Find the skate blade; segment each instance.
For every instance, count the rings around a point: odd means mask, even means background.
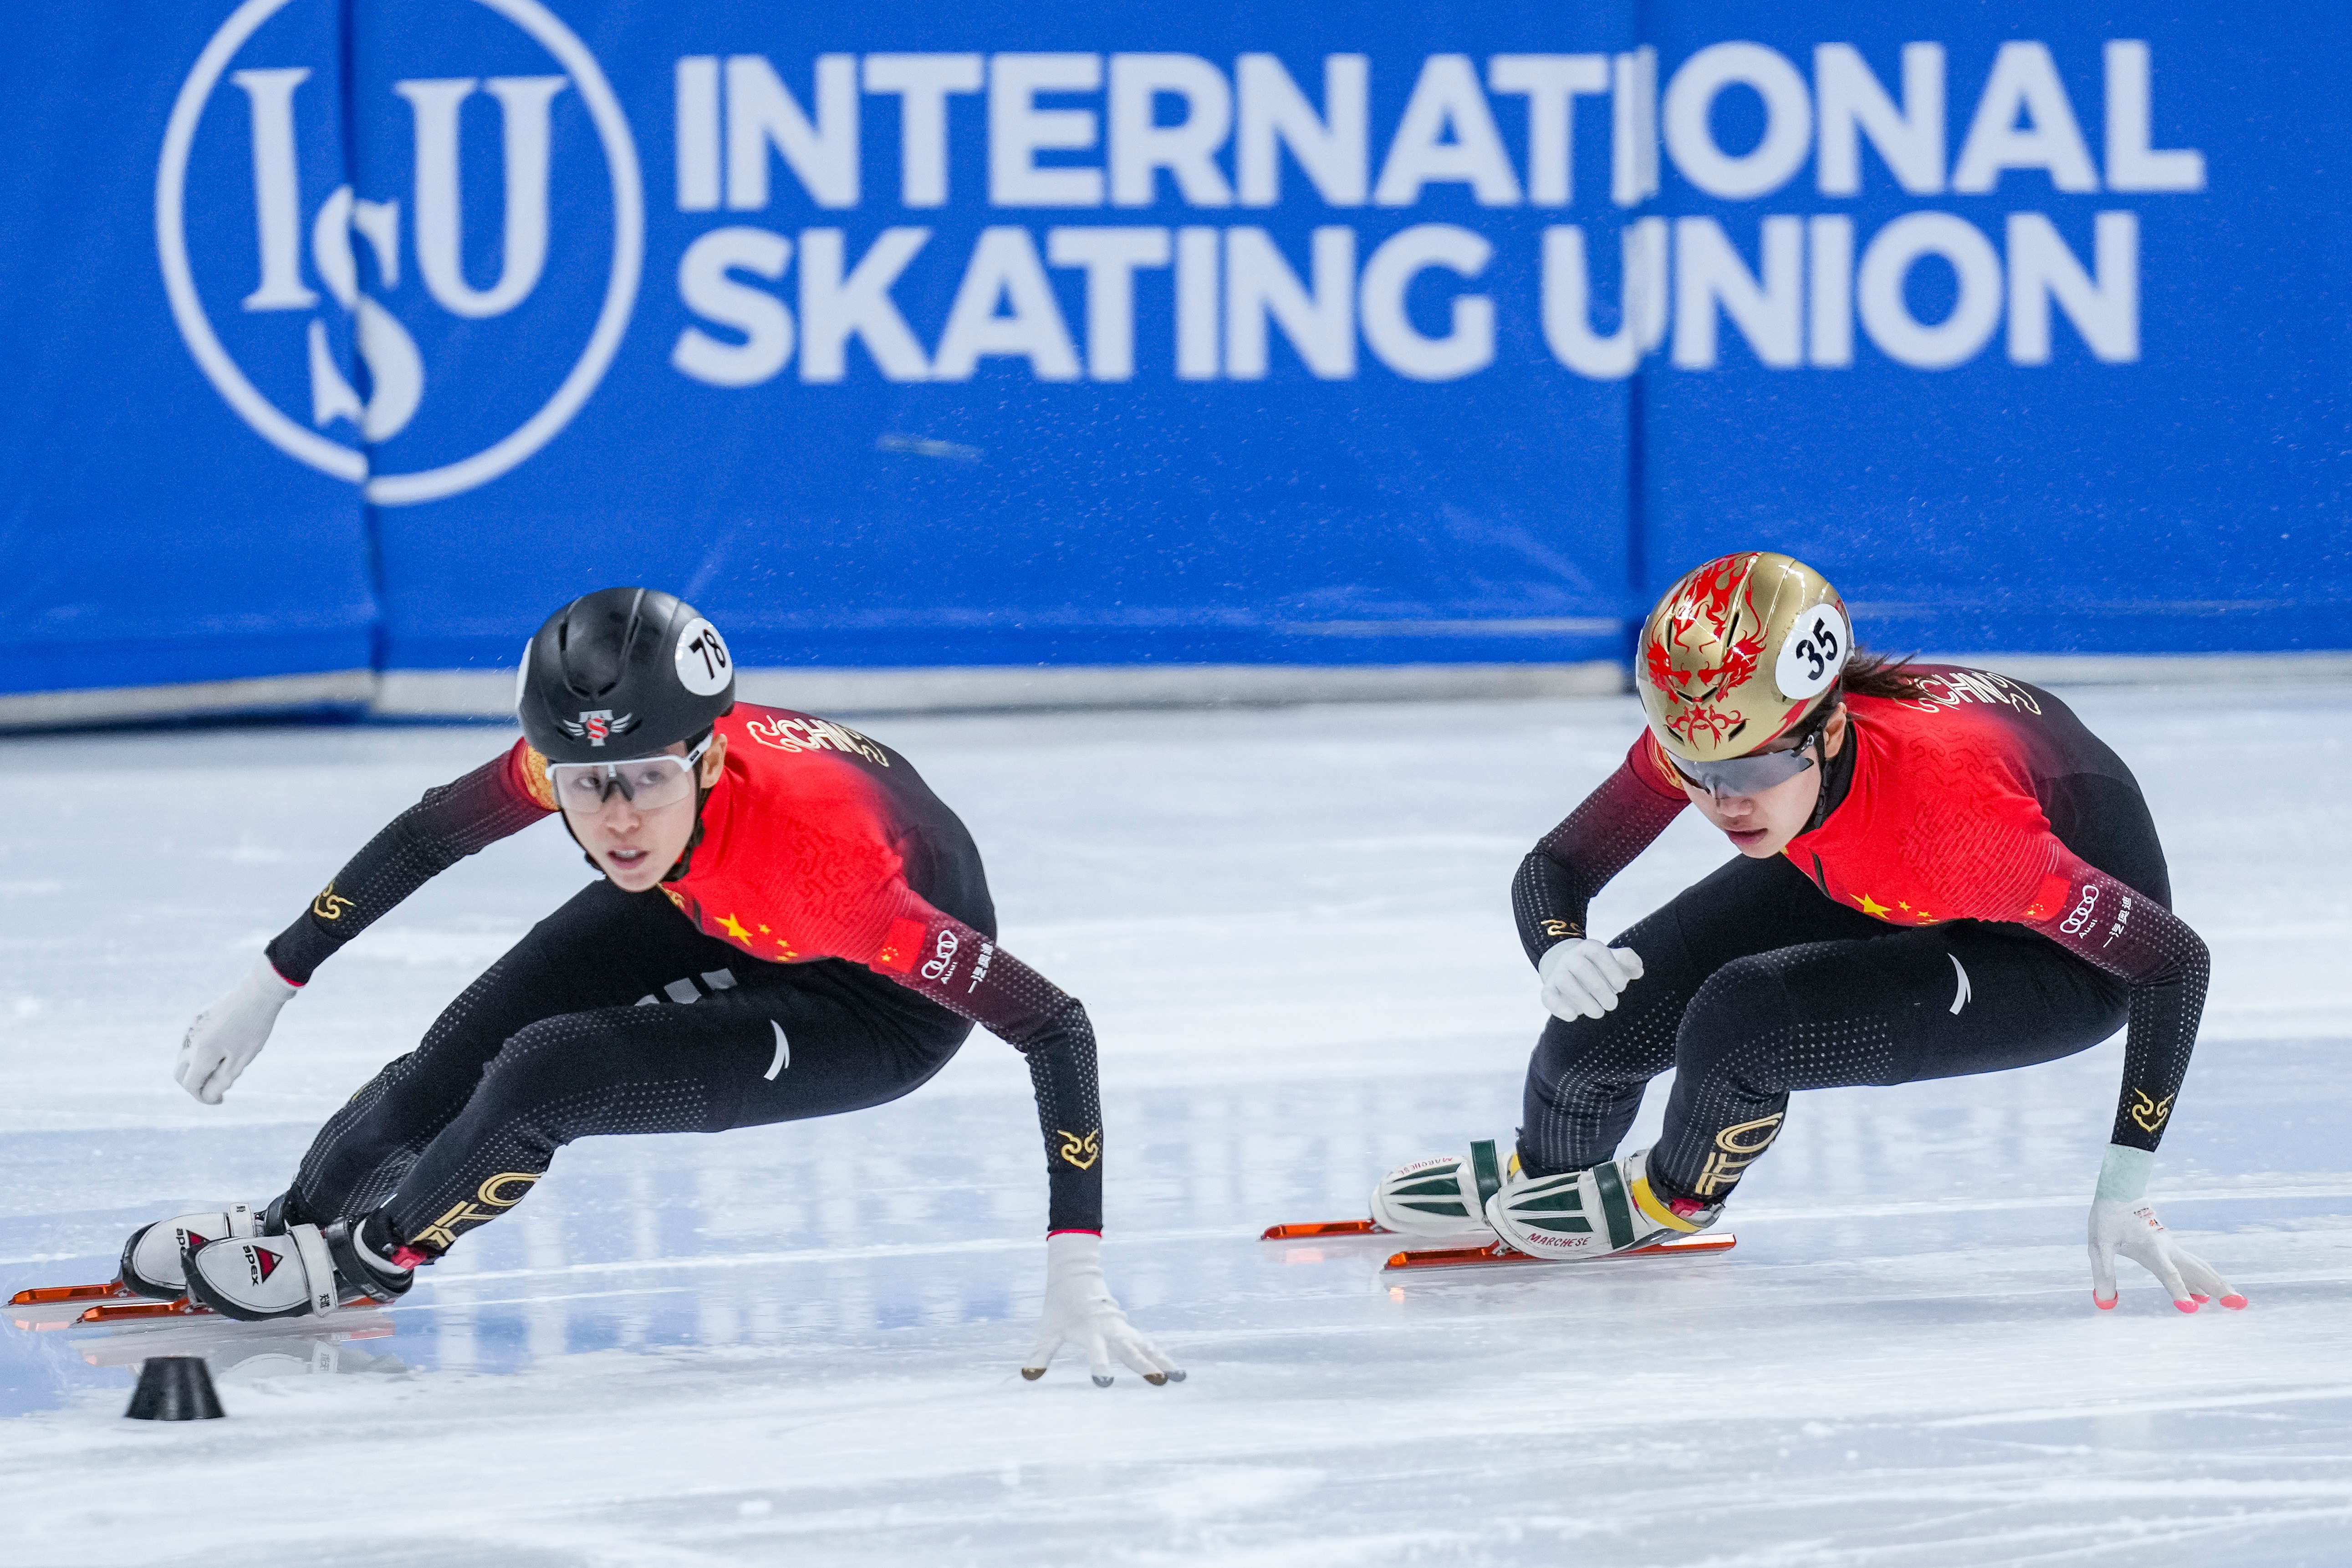
[[[137,1294],[119,1279],[103,1284],[67,1286],[26,1289],[14,1293],[9,1301],[10,1306],[46,1305],[76,1301],[92,1301],[132,1297]]]
[[[1390,1257],[1382,1272],[1527,1265],[1548,1265],[1556,1261],[1526,1254],[1499,1242],[1478,1247],[1401,1251]],[[1736,1234],[1710,1235],[1699,1234],[1656,1243],[1587,1261],[1708,1254],[1730,1250],[1737,1243]]]
[[[133,1303],[108,1304],[90,1307],[73,1321],[79,1324],[95,1324],[212,1315],[209,1310],[183,1296],[171,1301],[144,1300]]]
[[[1278,1224],[1266,1227],[1259,1238],[1263,1241],[1309,1239],[1392,1234],[1368,1218],[1333,1222],[1286,1224]]]

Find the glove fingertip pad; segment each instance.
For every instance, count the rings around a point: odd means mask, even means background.
[[[1046,1369],[1043,1367],[1032,1368],[1025,1366],[1020,1369],[1022,1377],[1025,1380],[1034,1382],[1041,1378],[1045,1373]]]
[[[2235,1292],[2220,1297],[2221,1303],[2226,1308],[2234,1310],[2244,1310],[2248,1304],[2247,1298]]]
[[[1093,1384],[1098,1388],[1108,1388],[1113,1385],[1115,1377],[1097,1374],[1090,1374]]]

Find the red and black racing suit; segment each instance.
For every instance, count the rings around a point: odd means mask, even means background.
[[[417,1049],[390,1063],[323,1127],[304,1158],[288,1200],[291,1216],[318,1223],[382,1211],[392,1238],[436,1254],[519,1201],[570,1140],[594,1134],[715,1131],[851,1111],[904,1096],[944,1067],[977,1020],[1026,1054],[1045,1142],[1051,1230],[1100,1231],[1102,1147],[1095,1038],[1082,1005],[994,943],[995,917],[978,851],[962,825],[898,753],[845,725],[741,702],[715,726],[729,748],[681,876],[634,895],[600,878],[538,925],[445,1010]],[[319,963],[438,871],[556,811],[543,759],[522,741],[499,759],[426,795],[377,835],[267,952],[289,982],[306,983]]]
[[[1639,954],[1644,968],[1604,1018],[1549,1021],[1530,1062],[1518,1153],[1538,1174],[1585,1168],[1614,1155],[1651,1078],[1678,1069],[1650,1174],[1674,1195],[1719,1203],[1779,1132],[1790,1089],[1899,1083],[2027,1066],[2087,1049],[2127,1024],[2124,1081],[2112,1141],[2152,1152],[2170,1114],[2194,1046],[2210,971],[2206,945],[2171,912],[2167,865],[2145,802],[2127,767],[2053,696],[2002,676],[1948,667],[1913,667],[1921,695],[1908,700],[1848,696],[1849,734],[1824,771],[1822,808],[1780,856],[1728,863],[1613,941]],[[1513,889],[1517,923],[1531,962],[1559,942],[1582,936],[1589,900],[1689,803],[1646,731],[1621,767],[1526,858]]]

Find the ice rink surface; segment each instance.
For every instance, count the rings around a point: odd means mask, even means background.
[[[2116,1100],[2121,1044],[2001,1077],[1803,1095],[1727,1218],[1739,1247],[1718,1258],[1383,1280],[1381,1245],[1261,1245],[1265,1223],[1357,1215],[1383,1167],[1512,1131],[1538,1009],[1506,896],[1518,857],[1621,758],[1639,722],[1631,700],[874,721],[971,825],[989,862],[1007,945],[1087,1002],[1104,1045],[1110,1283],[1191,1381],[1096,1390],[1067,1355],[1040,1384],[1018,1378],[1043,1281],[1041,1155],[1020,1059],[984,1034],[915,1097],[846,1119],[728,1133],[583,1142],[514,1214],[471,1236],[396,1309],[302,1332],[215,1324],[0,1334],[0,1558],[18,1568],[96,1562],[538,1566],[542,1564],[1551,1563],[1759,1568],[2340,1564],[2352,1560],[2352,1025],[2347,1018],[2352,822],[2342,803],[2352,690],[2272,688],[2070,694],[2146,785],[2172,862],[2177,904],[2216,955],[2205,1034],[2158,1162],[2154,1194],[2168,1221],[2252,1299],[2249,1311],[2183,1316],[2129,1263],[2119,1310],[2094,1311],[2083,1249],[2085,1207]],[[322,970],[223,1107],[199,1107],[168,1076],[178,1035],[366,837],[404,805],[507,743],[495,728],[266,729],[0,741],[16,792],[0,826],[0,1289],[108,1278],[128,1229],[199,1200],[264,1200],[281,1189],[310,1131],[515,937],[589,875],[559,826],[543,824],[449,872]],[[1729,854],[1689,813],[1595,907],[1595,932],[1617,931]],[[230,1419],[165,1426],[121,1418],[137,1362],[160,1352],[207,1355]]]

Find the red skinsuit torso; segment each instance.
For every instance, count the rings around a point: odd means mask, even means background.
[[[2123,763],[2051,694],[1989,672],[1931,665],[1912,669],[1923,694],[1912,700],[1847,696],[1852,722],[1830,776],[1851,762],[1851,772],[1822,825],[1790,840],[1785,857],[1827,897],[1888,925],[1922,928],[1961,918],[2022,924],[2129,985],[2126,1090],[2114,1140],[2153,1149],[2192,1051],[2210,965],[2202,941],[2170,911],[2169,875],[2142,795]],[[1532,959],[1555,943],[1582,937],[1588,901],[1690,802],[1665,757],[1646,730],[1621,767],[1540,843],[1524,864],[1514,895],[1523,940]]]

